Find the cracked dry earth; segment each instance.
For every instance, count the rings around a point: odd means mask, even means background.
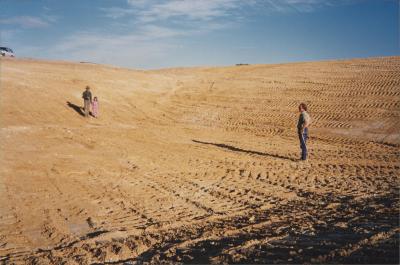
[[[0,264],[67,264],[252,263],[399,263],[400,56],[366,59],[273,65],[261,65],[219,68],[191,68],[139,71],[99,65],[1,58],[0,227]],[[298,162],[299,146],[295,128],[298,116],[297,107],[301,101],[308,103],[313,122],[309,140],[310,158],[308,163]],[[100,118],[85,119],[81,114],[81,92],[89,84],[100,103]]]

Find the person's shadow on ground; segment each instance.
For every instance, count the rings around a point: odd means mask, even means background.
[[[293,158],[280,155],[276,154],[265,153],[263,152],[249,150],[243,149],[225,144],[221,143],[215,143],[207,142],[196,140],[193,139],[192,141],[196,143],[207,145],[211,145],[228,150],[238,152],[246,153],[256,155],[264,156],[268,156],[277,158],[282,159],[293,161],[297,161],[297,160]]]
[[[85,116],[83,109],[83,108],[68,101],[67,102],[67,106],[71,108],[76,111],[76,112],[82,116]]]

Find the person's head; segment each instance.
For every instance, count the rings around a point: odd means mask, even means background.
[[[97,97],[94,97],[94,101],[98,101]]]
[[[86,86],[86,90],[90,90],[90,87],[88,86]]]
[[[300,112],[307,111],[307,105],[305,103],[301,103],[299,106],[299,110]]]

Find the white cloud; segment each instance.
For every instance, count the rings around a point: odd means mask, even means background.
[[[57,19],[58,21],[60,17],[55,15],[44,15],[43,17],[45,21],[47,21],[48,24],[51,24],[57,22]]]
[[[143,7],[153,4],[155,2],[157,2],[157,0],[127,0],[127,3],[132,6],[139,7]]]
[[[159,62],[173,50],[180,48],[179,38],[198,35],[231,27],[241,18],[231,14],[247,4],[240,0],[173,0],[169,1],[153,0],[144,1],[140,0],[128,0],[126,8],[120,7],[99,8],[106,17],[113,19],[115,23],[122,23],[125,27],[119,27],[119,33],[89,32],[83,32],[75,33],[63,39],[50,51],[54,57],[66,54],[71,58],[99,62],[107,61],[109,63],[128,66],[137,65],[146,67],[149,61]]]
[[[227,17],[229,14],[229,12],[240,7],[241,6],[241,2],[237,0],[212,0],[192,1],[188,1],[175,0],[164,3],[155,4],[146,10],[142,10],[139,14],[138,19],[143,22],[150,22],[171,19],[178,18],[178,19],[201,20],[210,20],[223,17]]]
[[[138,22],[146,23],[160,21],[170,19],[178,19],[183,20],[187,19],[194,20],[209,20],[228,16],[230,11],[236,10],[245,5],[255,0],[250,0],[246,2],[239,0],[173,0],[169,1],[151,0],[127,0],[128,6],[127,8],[118,7],[104,8],[99,8],[104,12],[106,17],[117,19],[131,15]]]
[[[50,25],[48,21],[39,17],[27,16],[15,16],[17,17],[13,17],[0,19],[0,24],[12,25],[16,25],[20,26],[24,28],[41,28],[46,27]]]
[[[252,6],[258,8],[262,7],[266,11],[285,12],[289,11],[310,12],[322,7],[339,5],[361,0],[249,0],[245,1],[241,0],[171,0],[167,1],[157,0],[127,0],[128,8],[115,7],[102,9],[106,14],[107,17],[116,18],[124,17],[132,14],[137,22],[148,23],[171,19],[188,20],[210,20],[230,16],[234,12],[240,11],[244,7]]]
[[[77,32],[62,39],[51,48],[45,52],[49,58],[54,58],[78,61],[87,61],[131,67],[133,66],[138,67],[145,68],[152,64],[155,65],[161,61],[167,55],[170,50],[180,46],[174,40],[175,37],[187,35],[190,32],[156,25],[144,25],[137,30],[131,33],[121,34],[98,32]]]
[[[128,0],[128,7],[124,8],[120,7],[100,8],[108,18],[118,19],[125,18],[114,22],[124,21],[124,28],[128,30],[132,28],[143,37],[151,35],[154,38],[168,38],[180,35],[200,34],[223,29],[233,26],[236,22],[240,20],[241,16],[232,15],[232,13],[240,9],[245,4],[239,0],[180,0],[163,1],[157,0]],[[255,0],[248,0],[250,2]]]
[[[184,1],[173,0],[168,2],[150,1],[129,1],[129,8],[116,7],[106,8],[100,8],[107,18],[116,19],[115,23],[121,22],[125,27],[119,27],[119,32],[108,33],[95,31],[87,32],[77,32],[60,40],[48,53],[55,58],[67,57],[74,60],[82,60],[103,63],[109,63],[118,65],[148,67],[150,60],[154,66],[163,60],[171,51],[180,48],[179,38],[197,35],[232,27],[239,18],[230,17],[229,13],[241,5],[239,0],[218,0]]]
[[[135,11],[134,9],[117,7],[111,7],[109,8],[100,8],[100,10],[104,12],[106,17],[116,19],[130,15],[135,13]]]
[[[158,39],[175,37],[179,36],[188,35],[189,33],[188,31],[184,31],[179,29],[176,29],[154,25],[147,25],[143,27],[142,27],[140,31],[142,38],[144,38],[147,40],[151,40]]]
[[[349,3],[356,1],[357,0],[264,0],[262,1],[258,1],[258,3],[264,6],[267,10],[281,12],[288,12],[292,11],[303,12],[311,12],[322,7],[338,5]]]

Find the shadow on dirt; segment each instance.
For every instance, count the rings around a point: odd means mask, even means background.
[[[83,109],[83,108],[68,101],[67,102],[67,106],[71,108],[76,111],[79,115],[84,116],[85,116]]]
[[[288,160],[293,161],[299,161],[296,159],[292,158],[275,154],[271,154],[262,152],[249,150],[243,149],[225,144],[215,143],[199,141],[200,140],[192,140],[193,142],[207,145],[211,145],[226,149],[232,151],[245,153],[263,156],[268,156],[276,158]]]
[[[84,110],[83,108],[68,101],[67,102],[67,106],[73,109],[74,110],[80,115],[84,117],[85,115]],[[91,111],[89,111],[89,115],[93,117],[94,117],[94,116]]]

